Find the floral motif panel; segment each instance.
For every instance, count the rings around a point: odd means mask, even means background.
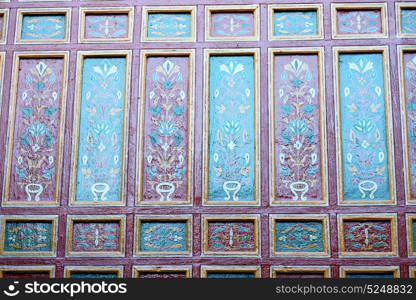
[[[341,54],[339,58],[340,89],[341,133],[343,176],[343,199],[350,201],[385,201],[391,198],[390,191],[389,160],[388,142],[386,128],[386,114],[384,72],[382,54],[375,53],[373,54]]]
[[[191,36],[191,17],[190,13],[149,13],[148,18],[147,37],[152,38],[183,38]]]
[[[209,132],[208,193],[208,201],[240,201],[255,202],[255,112],[254,56],[223,56],[211,56],[209,63],[210,72],[209,85]]]
[[[255,234],[254,223],[249,221],[209,221],[207,230],[208,238],[208,245],[207,250],[211,252],[223,253],[232,252],[253,252],[257,250],[257,246],[254,238]]]
[[[117,57],[101,58],[94,58],[88,57],[83,60],[81,102],[79,107],[80,115],[78,137],[76,141],[78,148],[77,159],[76,190],[75,204],[117,202],[122,201],[122,172],[124,161],[124,136],[123,132],[125,119],[126,67],[126,59]]]
[[[273,15],[274,21],[274,35],[281,37],[303,36],[316,35],[318,34],[318,17],[316,11],[283,11],[275,11]]]
[[[24,15],[22,20],[21,37],[22,40],[32,40],[34,41],[39,40],[43,41],[48,40],[65,40],[66,22],[66,15]]]
[[[105,39],[124,38],[128,38],[129,22],[129,18],[128,14],[89,14],[87,13],[85,17],[85,37],[91,39]]]
[[[401,32],[405,34],[416,34],[416,9],[403,9],[402,8],[400,18],[401,16],[401,26],[402,24]]]
[[[63,90],[62,76],[65,71],[64,60],[60,58],[21,58],[19,62],[19,67],[13,128],[13,138],[10,146],[10,155],[8,180],[9,184],[5,191],[9,193],[5,198],[9,201],[15,201],[19,203],[38,204],[49,204],[57,201],[57,182],[59,178],[60,168],[61,120],[64,108],[61,101]]]
[[[382,252],[389,252],[393,251],[391,231],[391,223],[388,221],[348,221],[344,223],[344,236],[345,252],[375,252],[373,253]]]
[[[52,251],[53,247],[52,242],[53,228],[52,222],[44,221],[46,222],[38,221],[34,222],[30,221],[29,222],[21,221],[6,221],[5,226],[4,247],[4,251],[11,252],[32,252],[34,253],[39,252]]]
[[[174,56],[164,57],[158,56],[156,57],[148,57],[146,61],[146,91],[144,109],[143,138],[142,181],[140,199],[141,203],[148,204],[165,204],[174,203],[178,204],[190,202],[190,194],[189,161],[191,157],[190,150],[190,117],[191,101],[189,93],[189,71],[190,58],[183,56]]]
[[[254,35],[254,14],[250,12],[244,13],[245,12],[237,13],[226,13],[214,12],[211,17],[211,37],[245,37]]]
[[[310,55],[279,55],[275,56],[274,120],[275,173],[276,179],[274,190],[275,200],[293,203],[300,203],[306,201],[319,201],[323,199],[324,180],[322,176],[322,161],[321,144],[322,140],[321,125],[321,98],[318,56],[313,54]]]
[[[381,10],[340,10],[337,12],[338,26],[338,34],[373,34],[382,33]]]
[[[140,225],[140,240],[139,251],[144,252],[165,252],[167,253],[184,252],[189,250],[188,245],[188,236],[187,223],[184,221],[142,221]]]

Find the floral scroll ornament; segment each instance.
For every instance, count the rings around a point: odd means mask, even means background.
[[[411,180],[411,184],[416,187],[416,159],[414,155],[416,152],[416,55],[413,55],[413,58],[409,60],[406,64],[405,68],[405,72],[407,97],[407,116],[408,120],[407,122],[408,126],[409,154],[410,168]]]
[[[316,90],[311,86],[312,74],[309,68],[308,64],[299,59],[293,59],[291,63],[284,66],[284,70],[281,74],[283,82],[282,86],[278,92],[278,97],[280,97],[283,104],[282,109],[283,113],[281,121],[284,129],[281,136],[276,139],[280,152],[279,158],[280,164],[280,174],[282,181],[286,187],[289,187],[293,195],[292,199],[295,201],[300,200],[305,202],[308,198],[307,193],[317,182],[317,173],[319,169],[319,156],[316,144],[316,134],[312,126],[318,110],[315,104]]]
[[[50,248],[50,237],[49,239],[50,231],[49,224],[37,223],[16,223],[15,227],[12,223],[7,233],[7,248],[19,251],[40,251],[46,248]]]
[[[212,225],[210,232],[210,244],[212,249],[216,249],[219,251],[234,251],[245,250],[254,248],[253,235],[251,224],[238,223],[234,223],[224,224],[219,223]]]
[[[110,223],[107,224],[103,223],[80,223],[75,225],[74,236],[74,247],[80,250],[87,251],[104,251],[102,250],[114,251],[118,249],[118,225]]]
[[[346,34],[368,34],[377,33],[381,31],[381,24],[379,20],[380,18],[380,11],[353,11],[349,12],[342,13],[339,17],[339,32]]]
[[[17,184],[27,193],[27,201],[40,201],[42,193],[52,184],[55,176],[56,158],[54,154],[56,141],[55,131],[57,126],[56,122],[59,111],[59,95],[54,86],[57,80],[56,73],[45,63],[41,61],[27,73],[24,81],[25,91],[20,95],[23,102],[21,111],[22,115],[22,125],[26,128],[20,137],[19,141],[16,172],[18,176]]]
[[[383,226],[379,224],[365,223],[352,225],[347,232],[346,237],[347,247],[352,251],[383,251],[389,248],[389,237],[388,230]]]
[[[304,224],[297,223],[299,224],[289,224],[289,226],[283,228],[279,231],[278,235],[279,235],[278,239],[281,244],[281,247],[285,249],[285,250],[300,251],[312,249],[308,251],[315,251],[320,248],[321,238],[319,230],[323,229],[315,224],[311,226]]]
[[[148,150],[148,154],[145,159],[148,182],[160,197],[160,201],[171,201],[173,195],[177,189],[185,183],[186,169],[186,154],[185,139],[186,133],[183,115],[187,112],[186,91],[182,89],[183,75],[180,66],[167,59],[162,65],[157,66],[152,78],[152,88],[149,93],[151,118],[150,145]]]

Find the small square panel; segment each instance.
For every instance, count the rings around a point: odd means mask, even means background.
[[[56,256],[56,226],[58,218],[57,216],[34,215],[29,216],[23,215],[12,215],[0,217],[2,235],[0,249],[0,256],[23,256],[46,257]]]
[[[412,37],[416,37],[416,2],[407,3],[403,2],[396,2],[396,20],[397,24],[396,25],[398,36],[406,38],[407,37],[411,38]]]
[[[407,217],[407,233],[408,251],[409,257],[415,257],[416,255],[416,214],[408,214]]]
[[[395,266],[340,266],[340,278],[400,278],[400,272],[399,267]]]
[[[202,245],[202,254],[206,256],[258,256],[260,252],[259,233],[259,216],[255,215],[208,215],[202,217],[203,238]]]
[[[397,234],[396,228],[397,218],[396,214],[364,214],[362,215],[338,215],[338,224],[340,257],[368,257],[397,256],[397,242],[396,238]]]
[[[386,4],[332,4],[332,35],[334,39],[369,38],[387,38],[388,34],[387,30],[386,13],[387,8]]]
[[[201,278],[218,278],[216,279],[223,278],[261,278],[261,271],[260,266],[216,266],[201,266]]]
[[[7,38],[8,20],[8,16],[9,10],[7,9],[0,9],[0,44],[1,44],[5,43]]]
[[[135,233],[135,255],[146,256],[187,256],[191,255],[192,248],[191,243],[191,215],[163,216],[143,216],[136,216]]]
[[[90,278],[99,279],[106,279],[123,278],[123,266],[70,266],[66,266],[64,272],[66,278],[86,279]]]
[[[71,9],[67,8],[62,9],[18,9],[16,36],[16,44],[33,44],[40,43],[44,44],[49,43],[65,43],[69,42],[70,30]]]
[[[192,266],[172,266],[166,265],[160,266],[156,265],[148,266],[143,266],[133,266],[133,278],[137,278],[160,279],[175,278],[179,279],[190,278],[192,277]]]
[[[223,41],[227,40],[232,41],[238,41],[259,40],[258,5],[240,5],[236,6],[230,5],[225,6],[205,6],[205,18],[206,26],[205,37],[207,41]]]
[[[112,7],[110,8],[81,8],[80,15],[81,22],[80,23],[80,43],[97,43],[104,42],[108,43],[115,42],[132,42],[133,8],[116,8]]]
[[[68,216],[67,225],[67,256],[95,256],[99,257],[114,256],[124,256],[125,215],[108,216],[102,215],[97,215],[91,216],[87,216]]]
[[[193,6],[165,6],[161,7],[153,6],[146,7],[145,5],[142,9],[142,34],[141,38],[142,42],[153,41],[164,41],[170,42],[175,41],[190,42],[194,42],[196,38],[195,31],[195,18],[196,8]]]
[[[416,278],[416,266],[410,266],[409,269],[409,277],[412,278]]]
[[[329,278],[331,273],[329,266],[271,266],[270,273],[272,278]]]
[[[306,255],[311,256],[329,256],[328,227],[328,215],[308,215],[270,215],[271,250],[272,256],[302,256]]]
[[[269,5],[269,40],[292,40],[301,39],[303,40],[308,39],[323,39],[322,18],[322,4],[297,4],[295,5]]]
[[[21,278],[55,278],[55,266],[0,266],[0,278],[12,278],[16,279]]]

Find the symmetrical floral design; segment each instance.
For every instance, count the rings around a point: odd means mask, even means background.
[[[100,39],[104,38],[108,39],[117,38],[124,38],[128,37],[128,26],[129,18],[128,14],[87,14],[85,17],[85,38],[95,38]]]
[[[392,250],[391,237],[391,226],[390,222],[386,221],[382,221],[376,222],[371,221],[356,222],[350,221],[344,223],[344,234],[345,252],[389,252]]]
[[[275,138],[276,176],[277,180],[275,190],[277,199],[295,201],[304,201],[308,200],[317,201],[322,200],[321,175],[321,154],[320,143],[321,139],[320,126],[320,105],[318,67],[317,55],[304,55],[302,56],[288,56],[276,57],[275,100]]]
[[[402,9],[401,12],[401,21],[402,27],[401,29],[402,33],[409,34],[416,34],[416,9]]]
[[[278,221],[276,224],[275,250],[278,252],[324,252],[323,235],[323,226],[322,222],[316,221]]]
[[[315,35],[318,34],[318,28],[317,11],[308,11],[278,11],[274,12],[274,35],[281,37],[288,36],[288,37],[295,36]]]
[[[188,87],[188,66],[189,62],[187,57],[149,57],[147,63],[146,98],[144,120],[143,162],[144,166],[142,185],[142,201],[158,201],[162,202],[181,201],[187,201],[188,171],[188,137],[190,129],[188,125],[189,118],[188,111],[189,102]]]
[[[17,222],[13,221],[7,221],[5,225],[4,251],[23,252],[30,252],[51,251],[52,249],[51,235],[52,235],[52,222],[25,222],[21,221]]]
[[[255,240],[254,223],[249,221],[234,221],[230,222],[212,221],[208,221],[208,251],[219,252],[236,252],[251,252],[256,250]]]
[[[211,35],[214,37],[237,37],[254,36],[254,17],[253,13],[213,13],[211,19]]]
[[[342,162],[345,169],[343,173],[343,180],[344,200],[361,200],[365,201],[390,199],[388,154],[386,131],[386,109],[385,105],[383,64],[381,54],[341,54],[340,59],[340,94],[342,150]]]
[[[341,10],[337,12],[338,18],[338,33],[343,34],[373,34],[382,32],[381,14],[381,10]]]
[[[73,252],[102,252],[119,251],[120,229],[120,224],[117,222],[92,222],[74,222],[73,226],[72,247]]]
[[[83,64],[82,79],[82,97],[80,105],[79,136],[78,142],[76,189],[76,202],[92,202],[121,201],[122,164],[124,155],[123,135],[125,106],[125,82],[126,58],[85,58]]]
[[[209,167],[208,200],[213,201],[255,201],[255,171],[254,167],[255,159],[254,127],[255,123],[254,78],[254,63],[253,56],[211,56],[210,61],[210,75],[209,124]]]
[[[148,18],[147,37],[152,38],[172,38],[191,37],[191,17],[190,13],[149,13]]]
[[[21,59],[18,79],[15,124],[12,153],[10,187],[10,197],[12,201],[50,202],[55,200],[56,181],[58,161],[58,147],[60,143],[60,123],[62,84],[62,72],[64,72],[63,59]]]
[[[188,250],[187,233],[187,225],[185,221],[181,222],[161,221],[145,221],[140,223],[140,251],[145,252],[183,252]]]
[[[66,28],[65,19],[66,19],[65,15],[24,15],[22,20],[21,37],[22,40],[61,40],[65,39],[65,34]]]

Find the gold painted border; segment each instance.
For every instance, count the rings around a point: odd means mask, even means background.
[[[325,84],[324,51],[324,47],[300,47],[298,48],[269,48],[268,62],[269,68],[268,80],[269,88],[269,114],[270,118],[269,125],[269,162],[270,160],[269,169],[270,205],[289,206],[328,206],[327,155],[326,113]],[[316,55],[318,63],[318,81],[319,93],[320,115],[320,147],[321,155],[320,159],[321,179],[322,200],[318,201],[304,201],[300,202],[290,201],[279,201],[275,200],[276,190],[275,192],[276,182],[276,159],[275,150],[276,146],[274,142],[275,140],[275,121],[276,117],[275,112],[275,78],[276,74],[275,65],[276,56],[299,55]]]
[[[51,51],[31,52],[14,52],[13,65],[13,70],[9,109],[9,123],[7,135],[7,140],[5,172],[5,178],[3,188],[3,197],[2,206],[28,207],[35,206],[59,206],[59,199],[62,159],[62,151],[64,136],[66,110],[67,88],[68,63],[69,53],[68,51]],[[13,143],[15,123],[17,98],[18,80],[20,63],[20,59],[41,59],[58,58],[63,59],[63,66],[62,79],[60,107],[61,107],[59,120],[59,130],[57,142],[57,153],[55,183],[55,192],[53,201],[42,201],[42,203],[31,201],[13,201],[9,199],[11,172],[11,163],[13,151]]]
[[[348,273],[369,273],[367,274],[382,273],[390,272],[392,273],[394,278],[400,278],[400,270],[399,266],[340,266],[339,271],[339,278],[348,278],[346,277]]]
[[[286,266],[280,265],[278,266],[271,266],[270,271],[270,278],[279,278],[278,273],[285,273],[289,274],[294,273],[322,273],[325,279],[326,278],[330,278],[331,276],[331,270],[329,266]]]
[[[0,243],[0,257],[34,257],[38,258],[51,257],[56,257],[57,241],[57,237],[58,215],[4,215],[0,217],[0,225],[2,233]],[[7,251],[4,249],[5,239],[5,234],[6,224],[8,221],[33,222],[48,221],[52,224],[51,229],[51,251]]]
[[[260,26],[259,17],[259,7],[258,3],[253,5],[219,5],[217,6],[213,5],[209,5],[205,6],[205,40],[208,41],[258,41],[259,39]],[[252,36],[230,37],[219,37],[211,36],[212,22],[211,23],[213,13],[248,13],[253,13],[253,27],[254,33]]]
[[[0,38],[0,44],[5,44],[7,40],[8,27],[9,19],[9,9],[0,9],[0,16],[2,16],[3,20],[3,21]]]
[[[269,216],[269,223],[270,245],[270,257],[302,257],[306,256],[311,257],[330,257],[329,225],[329,219],[328,215],[324,214],[273,214]],[[293,222],[298,221],[303,222],[314,221],[314,222],[318,221],[322,223],[322,235],[323,251],[321,252],[304,251],[300,252],[295,251],[289,252],[284,252],[276,251],[276,221],[282,221]]]
[[[360,258],[383,257],[398,257],[397,234],[397,213],[387,213],[383,214],[377,213],[370,213],[368,214],[337,214],[338,232],[338,239],[339,257],[342,258],[353,257]],[[373,252],[369,251],[351,252],[346,252],[345,247],[345,243],[344,239],[345,235],[344,230],[344,221],[389,221],[391,230],[391,240],[392,252]]]
[[[66,239],[66,248],[65,255],[68,257],[124,257],[125,253],[126,217],[125,215],[69,215],[67,216]],[[118,243],[119,251],[73,251],[73,227],[75,222],[83,222],[87,223],[92,222],[113,222],[118,221],[120,230],[119,231],[119,245]]]
[[[415,233],[413,227],[416,223],[416,214],[406,214],[406,218],[407,236],[407,240],[408,256],[411,257],[416,257],[416,250],[414,250],[416,246],[416,242],[413,238],[413,237]]]
[[[260,215],[256,214],[239,215],[237,214],[219,214],[215,215],[202,215],[201,220],[202,237],[201,250],[201,257],[215,256],[220,257],[227,257],[231,256],[236,257],[260,257],[261,250],[260,219]],[[254,237],[254,241],[255,251],[230,251],[226,252],[222,251],[208,251],[208,243],[209,239],[208,232],[208,226],[210,221],[239,222],[244,222],[251,221],[254,225],[253,231]]]
[[[194,147],[194,124],[195,80],[195,72],[194,68],[195,62],[195,49],[177,49],[175,50],[141,50],[140,63],[140,78],[145,79],[140,81],[139,93],[140,95],[140,109],[137,128],[139,128],[139,133],[137,137],[138,155],[136,171],[138,186],[138,194],[136,200],[136,206],[183,206],[192,205],[193,198],[192,194],[193,180],[193,163],[194,155],[193,151]],[[142,201],[143,187],[143,176],[144,134],[145,110],[147,86],[146,86],[147,58],[150,57],[179,57],[177,56],[188,57],[188,114],[188,125],[187,174],[186,201],[171,201],[167,202],[153,201]]]
[[[204,96],[203,117],[204,121],[203,126],[203,161],[202,184],[202,206],[260,206],[260,176],[261,178],[260,169],[260,112],[260,84],[259,79],[260,75],[260,71],[259,67],[260,63],[260,53],[259,48],[241,48],[237,49],[204,49]],[[252,56],[254,64],[254,135],[254,153],[255,157],[254,172],[254,201],[211,201],[208,198],[209,182],[209,148],[209,130],[210,126],[209,113],[210,102],[209,93],[210,67],[210,56],[241,56]]]
[[[333,62],[334,84],[335,112],[335,124],[337,159],[337,183],[338,205],[352,206],[375,205],[396,205],[396,186],[394,160],[394,136],[391,134],[386,134],[388,158],[388,166],[390,199],[373,201],[371,200],[344,200],[343,189],[343,172],[342,155],[341,112],[340,93],[339,58],[340,54],[378,53],[382,55],[384,74],[384,88],[386,129],[386,133],[392,133],[392,110],[391,103],[389,58],[389,50],[388,46],[356,46],[351,47],[333,47]]]
[[[254,274],[255,279],[256,278],[261,278],[261,270],[260,265],[256,266],[240,265],[203,265],[199,268],[201,268],[201,278],[208,278],[208,274],[211,272],[222,273],[243,273]]]
[[[268,5],[268,41],[281,40],[318,40],[324,38],[323,29],[323,13],[322,15],[323,8],[323,4],[279,4],[275,5]],[[274,13],[277,11],[316,11],[317,15],[317,35],[297,35],[279,36],[274,34]]]
[[[71,206],[125,206],[126,172],[120,172],[121,179],[120,186],[120,201],[105,201],[101,202],[97,201],[76,201],[76,187],[77,171],[79,147],[80,113],[82,98],[82,89],[83,63],[85,58],[124,58],[126,62],[125,75],[124,107],[123,118],[122,153],[122,159],[121,170],[125,170],[126,166],[128,139],[129,111],[130,95],[131,57],[132,53],[131,50],[104,50],[100,51],[78,51],[77,58],[76,88],[74,105],[73,140],[71,161],[71,166],[69,204]]]
[[[133,30],[134,11],[134,7],[99,7],[95,8],[87,7],[81,7],[79,14],[79,22],[80,26],[78,38],[79,43],[124,43],[132,42]],[[128,15],[128,20],[127,37],[117,38],[89,38],[85,37],[86,19],[86,15]]]
[[[71,276],[73,272],[80,273],[84,273],[93,272],[106,274],[115,272],[117,274],[117,278],[123,278],[123,271],[124,267],[122,266],[97,266],[93,265],[91,266],[65,266],[64,269],[64,278],[71,278]]]
[[[6,265],[8,266],[3,265],[5,266],[0,266],[0,278],[3,278],[4,274],[4,272],[23,272],[21,273],[28,272],[28,273],[35,272],[46,272],[46,270],[49,274],[49,278],[55,278],[55,266],[53,265],[40,266],[34,265]]]
[[[402,38],[414,38],[416,37],[416,33],[412,34],[413,33],[403,33],[402,30],[402,23],[401,12],[406,9],[415,9],[416,11],[416,2],[397,2],[395,3],[395,7],[396,27],[397,37]]]
[[[345,3],[331,3],[331,19],[332,35],[332,39],[360,39],[383,38],[388,38],[388,34],[387,3],[353,3],[349,4]],[[338,33],[338,10],[380,10],[381,24],[382,33],[364,34],[342,34]]]
[[[412,278],[416,278],[416,266],[409,266],[409,277]]]
[[[153,272],[158,273],[158,272],[162,273],[179,272],[185,272],[185,277],[188,278],[192,278],[192,265],[133,265],[132,270],[132,277],[135,278],[140,278],[140,272]]]
[[[143,6],[142,9],[141,39],[141,42],[196,42],[196,6]],[[148,37],[147,34],[148,20],[148,16],[152,13],[190,13],[190,29],[191,37],[180,37],[162,38]]]
[[[22,9],[18,8],[17,11],[17,15],[16,19],[17,19],[15,35],[15,44],[50,44],[65,43],[69,43],[70,39],[71,25],[71,8],[47,8],[25,9],[27,8]],[[64,39],[50,39],[44,40],[46,39],[32,40],[23,40],[21,36],[22,30],[23,17],[27,15],[56,15],[56,14],[65,16],[65,35]]]
[[[404,57],[405,53],[412,53],[416,55],[416,46],[408,45],[398,45],[397,50],[399,73],[400,100],[401,119],[402,117],[401,127],[404,146],[403,149],[404,178],[405,193],[406,201],[406,205],[416,205],[416,197],[412,197],[411,188],[410,160],[410,155],[408,149],[408,138],[407,115],[407,98],[406,91],[405,70]]]
[[[188,214],[184,215],[135,215],[134,234],[134,250],[133,257],[177,257],[192,256],[192,234],[193,230],[192,221],[192,215]],[[177,221],[186,223],[186,240],[187,250],[174,252],[175,251],[162,251],[154,252],[140,251],[140,239],[141,223],[144,221],[160,221],[173,222]]]

